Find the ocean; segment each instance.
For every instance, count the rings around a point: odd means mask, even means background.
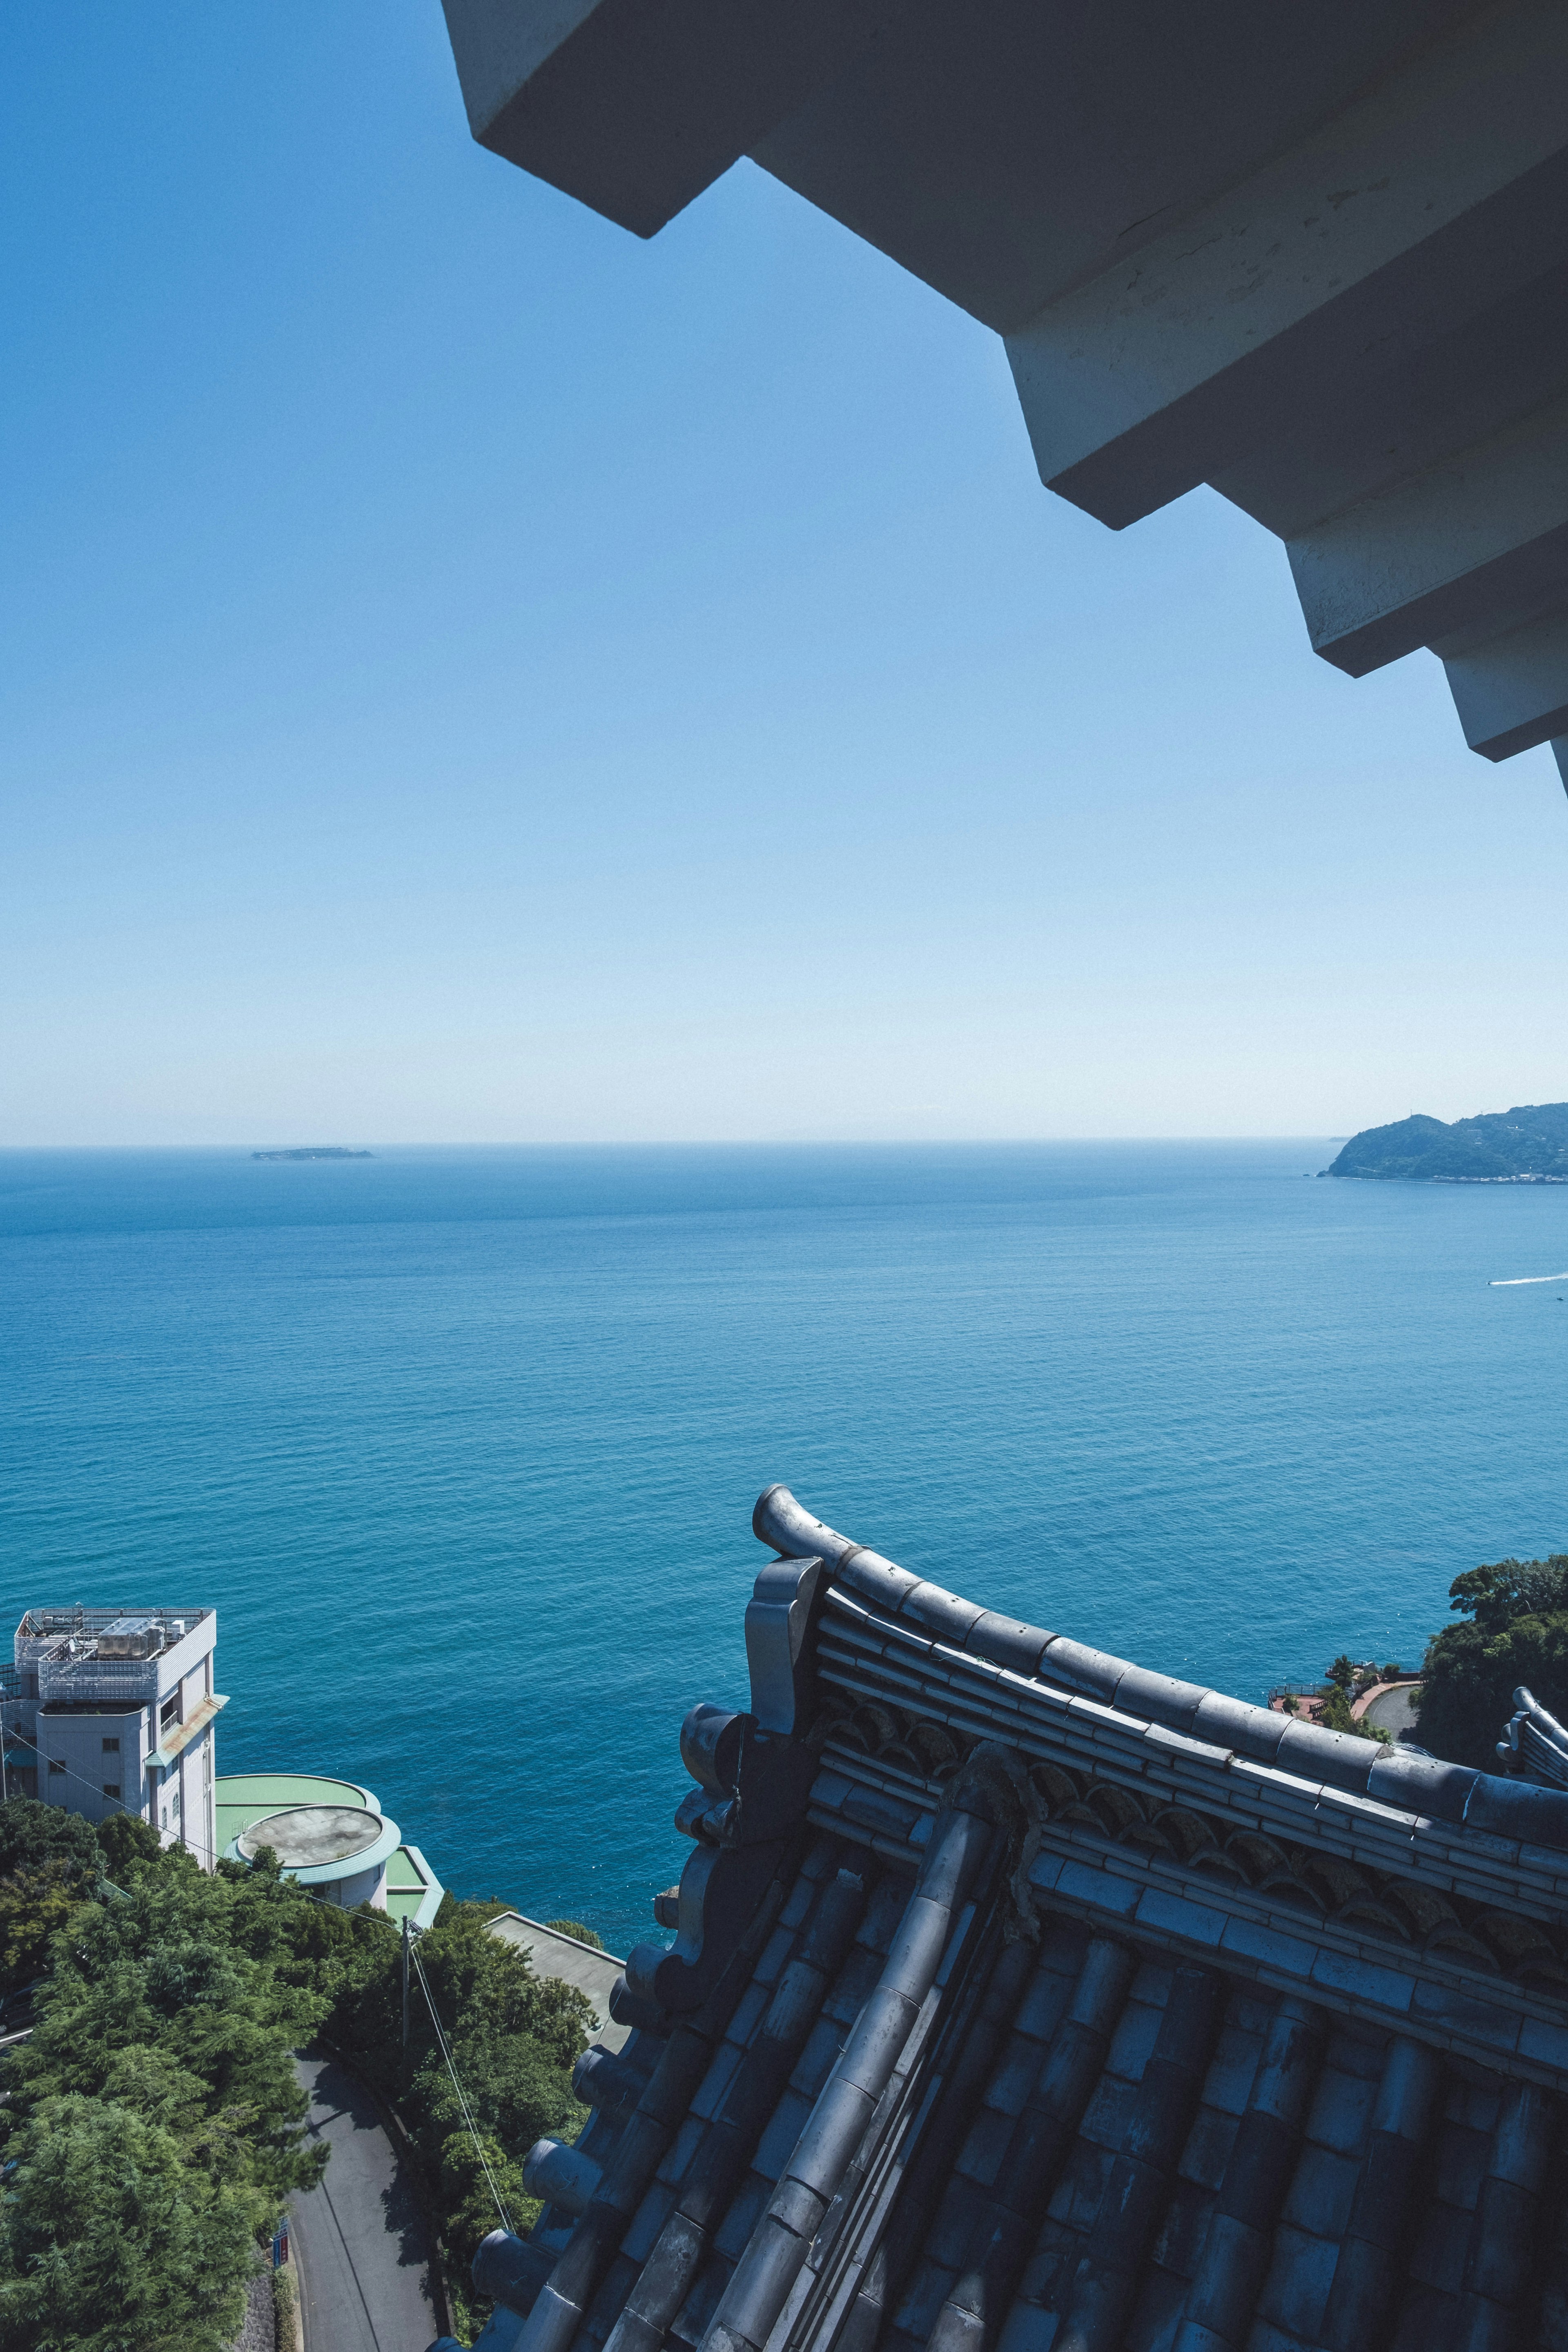
[[[1568,1283],[1493,1289],[1489,1282],[1568,1267],[1568,1189],[1315,1181],[1334,1144],[1292,1142],[904,1147],[383,1150],[365,1161],[262,1163],[237,1150],[0,1153],[0,1370],[5,1409],[0,1507],[7,1623],[30,1604],[215,1605],[218,1611],[219,1770],[323,1770],[367,1783],[451,1889],[592,1924],[617,1951],[652,1931],[648,1899],[679,1874],[678,1723],[695,1699],[745,1704],[742,1607],[763,1553],[749,1531],[752,1500],[775,1479],[850,1536],[987,1605],[1246,1696],[1320,1672],[1336,1651],[1415,1662],[1456,1574],[1483,1559],[1568,1548],[1562,1458]]]

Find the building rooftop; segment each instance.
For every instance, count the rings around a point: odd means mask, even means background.
[[[137,1609],[74,1606],[67,1609],[26,1611],[15,1636],[19,1662],[22,1645],[49,1644],[63,1640],[88,1645],[103,1657],[145,1657],[171,1645],[215,1613],[209,1609]]]
[[[300,1805],[258,1818],[236,1841],[239,1853],[248,1859],[266,1846],[274,1852],[280,1865],[289,1868],[306,1868],[343,1862],[367,1853],[379,1840],[384,1827],[381,1815],[362,1808],[335,1805]]]
[[[242,1774],[219,1776],[216,1785],[217,1842],[221,1852],[260,1817],[296,1806],[327,1804],[380,1812],[379,1801],[370,1790],[357,1784],[324,1776],[300,1774]]]
[[[37,1698],[45,1706],[69,1708],[117,1701],[129,1709],[158,1699],[165,1684],[189,1671],[216,1643],[216,1611],[74,1607],[61,1610],[28,1610],[14,1636],[13,1662],[16,1675],[33,1678]]]
[[[475,2270],[498,2304],[486,2352],[1475,2352],[1478,2347],[1568,2347],[1568,2233],[1560,2223],[1568,2147],[1568,1792],[1341,1736],[1146,1670],[963,1600],[847,1540],[771,1488],[753,1524],[781,1556],[761,1572],[747,1614],[751,1713],[693,1707],[680,1738],[693,1784],[677,1819],[692,1842],[671,1943],[638,1946],[611,1999],[630,2036],[619,2056],[591,2051],[577,2071],[593,2118],[573,2148],[543,2141],[529,2156],[530,2185],[550,2200],[529,2242],[494,2234]]]
[[[260,1773],[220,1776],[215,1784],[216,1851],[220,1853],[247,1853],[245,1839],[256,1823],[301,1811],[319,1811],[373,1820],[377,1825],[361,1846],[350,1847],[348,1858],[372,1847],[384,1822],[378,1798],[362,1785],[323,1775]],[[446,1890],[416,1844],[397,1843],[386,1855],[385,1909],[395,1921],[406,1916],[418,1928],[433,1925]],[[299,1865],[304,1884],[313,1883],[304,1874],[310,1865]],[[255,1841],[275,1844],[275,1838]]]

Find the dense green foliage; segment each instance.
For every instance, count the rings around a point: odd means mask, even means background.
[[[459,2318],[468,2316],[468,2270],[480,2238],[502,2223],[525,2231],[540,2210],[522,2187],[521,2160],[534,2140],[546,2135],[573,2137],[586,2116],[571,2092],[570,2070],[593,2032],[593,2009],[584,1995],[558,1979],[536,1977],[522,1952],[484,1932],[494,1905],[460,1903],[448,1895],[432,1928],[417,1940],[411,1987],[409,2046],[405,2054],[400,2042],[400,1958],[395,1932],[382,1919],[372,1924],[379,1958],[337,2000],[326,2029],[333,2042],[396,2107],[413,2137],[442,2220],[449,2284]],[[447,2053],[437,2041],[431,2008],[441,2021]],[[470,2118],[483,2147],[483,2163],[468,2126]]]
[[[275,1964],[284,1944],[273,1917],[289,1896],[271,1875],[206,1878],[183,1852],[150,1856],[126,1830],[109,1841],[125,1882],[109,1883],[106,1853],[88,1825],[50,1807],[18,1800],[0,1810],[0,1851],[19,1860],[8,1879],[7,1953],[52,1963],[36,2000],[33,2037],[5,2053],[0,2156],[14,2168],[0,2209],[0,2348],[16,2352],[219,2352],[238,2329],[258,2236],[269,2229],[289,2193],[319,2179],[321,2158],[302,2145],[305,2105],[289,2053],[319,2023],[327,2003]]]
[[[1320,1727],[1384,1744],[1390,1744],[1392,1736],[1385,1728],[1352,1715],[1352,1690],[1332,1684],[1317,1717]]]
[[[32,1981],[46,1967],[50,1938],[63,1923],[79,1891],[96,1885],[106,1860],[90,1824],[53,1807],[19,1799],[0,1806],[0,1994],[6,1994]]]
[[[1568,1103],[1514,1108],[1507,1112],[1478,1115],[1448,1124],[1422,1114],[1359,1133],[1346,1143],[1326,1173],[1334,1176],[1432,1181],[1492,1181],[1530,1175],[1568,1177]]]
[[[1488,1769],[1497,1769],[1496,1747],[1513,1706],[1513,1691],[1522,1683],[1554,1715],[1568,1716],[1568,1553],[1526,1562],[1511,1559],[1480,1567],[1456,1579],[1450,1589],[1451,1608],[1469,1621],[1445,1628],[1428,1644],[1416,1714],[1421,1742],[1438,1757]]]
[[[462,2294],[475,2245],[500,2218],[525,2229],[538,2209],[522,2189],[521,2158],[537,2137],[574,2132],[584,2116],[571,2095],[570,2070],[592,2027],[592,2009],[578,1991],[532,1973],[525,1955],[483,1932],[491,1907],[446,1900],[434,1927],[416,1942],[407,2051],[402,2047],[400,1935],[383,1913],[344,1913],[310,1898],[263,1854],[252,1870],[224,1863],[213,1877],[127,1816],[94,1830],[56,1808],[19,1800],[0,1808],[0,1950],[18,1981],[49,1969],[36,1995],[34,2036],[0,2058],[0,2161],[11,2167],[0,2201],[0,2352],[217,2352],[239,2328],[245,2280],[288,2195],[317,2179],[326,2153],[306,2146],[292,2053],[321,2032],[395,2104],[413,2137],[441,2228],[459,2326],[474,2320]]]

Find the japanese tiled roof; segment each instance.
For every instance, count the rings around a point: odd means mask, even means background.
[[[833,1533],[777,1487],[758,1503],[754,1528],[775,1550],[747,1612],[751,1713],[694,1707],[680,1739],[694,1785],[677,1819],[694,1842],[679,1892],[654,1906],[676,1938],[634,1951],[611,2006],[635,2030],[619,2057],[591,2050],[576,2075],[592,2118],[574,2147],[544,2141],[530,2156],[530,2184],[549,2201],[529,2241],[495,2232],[474,2273],[496,2304],[485,2352],[1473,2352],[1568,2347],[1568,1792],[1337,1734],[1150,1672],[964,1601]],[[1531,1707],[1509,1754],[1559,1728]]]

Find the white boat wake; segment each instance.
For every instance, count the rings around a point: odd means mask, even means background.
[[[1555,1274],[1544,1276],[1505,1278],[1489,1282],[1488,1286],[1493,1287],[1507,1286],[1526,1286],[1531,1285],[1563,1281],[1568,1282],[1568,1274]]]

